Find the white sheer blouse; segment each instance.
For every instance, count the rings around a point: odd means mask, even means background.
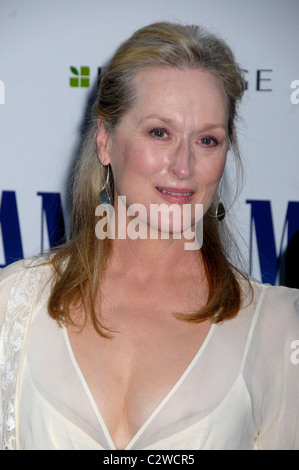
[[[236,318],[212,327],[205,341],[183,374],[127,445],[126,450],[155,449],[171,450],[224,449],[299,449],[299,290],[268,286],[253,282],[254,299],[250,306],[244,307]],[[6,359],[9,329],[3,326],[0,340],[7,345],[0,350],[3,425],[0,433],[12,435],[8,428],[14,428],[17,449],[83,449],[114,450],[115,446],[72,351],[66,329],[60,327],[47,315],[47,300],[50,287],[49,280],[51,273],[51,267],[24,268],[22,263],[16,263],[0,272],[0,326],[13,311],[11,298],[17,296],[30,318],[25,339],[22,345],[22,360],[17,360],[16,385],[16,396],[11,399],[10,405],[3,405],[8,399],[6,392],[9,382],[8,369],[13,367]],[[34,298],[30,294],[30,302],[24,302],[23,298],[32,284],[30,277],[35,270],[39,272],[38,281]],[[15,349],[19,343],[17,339],[10,342]],[[19,328],[14,320],[14,330]]]

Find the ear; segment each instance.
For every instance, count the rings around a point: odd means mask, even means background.
[[[110,136],[108,131],[105,125],[103,118],[99,117],[97,120],[98,130],[96,141],[97,145],[97,150],[98,158],[101,164],[105,166],[106,166],[111,163],[110,162]]]

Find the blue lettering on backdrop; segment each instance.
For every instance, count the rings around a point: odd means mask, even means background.
[[[271,202],[267,200],[247,200],[246,203],[251,205],[249,259],[250,261],[249,272],[252,273],[253,235],[255,231],[262,282],[267,282],[275,285],[279,270],[282,253],[283,242],[287,230],[287,244],[295,232],[299,230],[299,201],[290,201],[288,204],[278,252],[277,253],[271,206]],[[23,258],[23,251],[16,197],[15,191],[3,191],[1,200],[0,211],[0,227],[2,234],[2,239],[5,264],[0,265],[1,269],[2,268],[18,259]],[[41,230],[41,252],[44,248],[44,243],[45,225],[48,235],[49,244],[51,248],[58,245],[66,240],[66,234],[62,207],[60,194],[56,193],[38,192],[37,195],[42,197]]]
[[[2,235],[3,250],[5,263],[0,265],[1,269],[15,261],[24,257],[23,252],[22,242],[15,191],[3,191],[2,194],[0,209],[0,228]],[[61,201],[60,193],[53,193],[39,192],[38,195],[42,197],[41,232],[41,252],[44,248],[44,218],[45,218],[50,248],[52,248],[66,241],[65,227]]]
[[[41,252],[44,248],[44,226],[43,219],[45,215],[47,227],[49,240],[49,244],[51,248],[63,243],[66,241],[66,237],[64,219],[63,214],[60,193],[52,193],[38,192],[37,194],[42,197],[42,203],[41,226]]]
[[[0,266],[2,268],[15,261],[23,258],[23,252],[21,236],[18,213],[16,198],[16,195],[14,191],[3,191],[1,200],[0,211],[0,228],[2,232],[3,249],[4,253],[5,264]]]
[[[269,283],[274,285],[279,271],[282,254],[283,243],[285,236],[286,228],[287,230],[287,242],[288,244],[295,232],[299,230],[299,201],[289,201],[284,224],[278,253],[277,254],[271,207],[271,202],[266,200],[247,200],[246,202],[251,205],[250,230],[250,251],[249,255],[250,263],[250,274],[252,270],[253,229],[255,229],[261,275],[262,282]]]

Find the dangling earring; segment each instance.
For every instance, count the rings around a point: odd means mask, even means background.
[[[220,200],[216,208],[216,214],[215,212],[216,217],[219,222],[223,220],[225,217],[226,213],[225,208],[222,202]],[[219,194],[219,199],[221,198],[222,188],[222,178],[221,180]]]
[[[216,209],[216,217],[219,222],[223,220],[225,218],[225,214],[226,214],[225,208],[222,202],[219,202]]]
[[[108,187],[109,179],[109,165],[108,164],[107,171],[106,181],[100,192],[99,197],[100,204],[104,205],[108,205],[111,204],[111,198],[109,192],[109,185]]]

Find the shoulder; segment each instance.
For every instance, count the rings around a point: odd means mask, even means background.
[[[21,260],[7,266],[0,271],[0,327],[2,326],[4,319],[7,305],[11,290],[19,273],[22,269],[24,265],[24,260]]]
[[[4,317],[6,312],[6,308],[11,291],[16,279],[21,271],[24,267],[25,263],[23,259],[7,266],[0,271],[0,328],[4,320]]]
[[[260,283],[254,280],[251,280],[251,284],[253,291],[253,295],[251,307],[252,313],[256,318],[257,323],[263,327],[263,332],[267,331],[270,336],[275,335],[277,339],[297,335],[299,340],[299,289],[294,289],[282,286],[274,286]]]
[[[263,284],[256,281],[250,281],[253,288],[255,303],[259,305],[262,311],[268,312],[273,315],[294,314],[295,316],[299,315],[299,289],[291,288],[283,286],[274,286],[267,284]]]
[[[24,266],[25,260],[20,260],[11,264],[0,270],[0,285],[1,285],[9,280],[15,278],[15,277],[23,266]]]
[[[43,256],[38,256],[36,257],[24,258],[13,263],[0,270],[0,286],[2,287],[6,284],[8,284],[13,281],[16,277],[22,273],[28,273],[33,270],[39,270],[44,269],[51,264],[51,258]]]
[[[20,260],[9,265],[0,271],[0,327],[2,326],[5,316],[10,298],[22,292],[27,293],[31,286],[33,280],[39,281],[41,279],[49,279],[49,273],[53,273],[53,270],[47,258],[43,257],[36,257],[34,258],[29,258]]]

